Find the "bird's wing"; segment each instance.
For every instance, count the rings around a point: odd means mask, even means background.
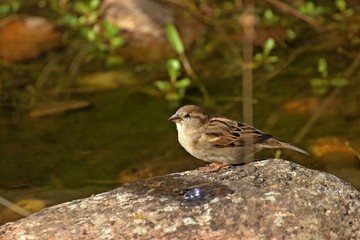
[[[238,122],[224,117],[218,116],[213,116],[210,120],[209,124],[205,130],[205,134],[207,135],[209,140],[214,146],[222,148],[225,147],[237,147],[244,146],[248,144],[250,145],[261,142],[267,139],[272,138],[272,135],[263,133],[255,128],[243,123]]]

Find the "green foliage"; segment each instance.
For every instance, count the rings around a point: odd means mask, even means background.
[[[344,87],[348,85],[348,79],[341,77],[337,77],[329,78],[328,75],[328,68],[326,59],[322,58],[318,60],[318,71],[322,77],[318,78],[311,78],[310,82],[312,89],[315,94],[322,95],[327,93],[331,87],[335,87],[339,88],[340,87]]]
[[[333,6],[340,12],[333,12],[332,7],[318,6],[312,1],[309,1],[305,2],[300,6],[298,8],[299,11],[304,14],[310,16],[314,17],[321,16],[326,18],[323,19],[330,20],[330,19],[325,16],[330,16],[335,19],[339,21],[354,14],[354,10],[348,7],[346,0],[336,0],[331,2],[335,5]]]
[[[325,79],[328,77],[327,63],[326,59],[322,58],[320,60],[319,58],[318,65],[318,71],[321,75],[322,78]]]
[[[170,102],[174,106],[178,105],[179,101],[185,96],[186,89],[191,83],[190,79],[186,78],[178,79],[178,78],[181,74],[181,65],[179,60],[174,58],[172,58],[167,61],[166,67],[167,65],[167,72],[170,79],[170,81],[162,80],[157,81],[154,83],[157,88],[161,91],[162,95],[164,95],[166,100]]]
[[[116,55],[116,51],[124,45],[124,40],[120,35],[120,28],[106,20],[101,20],[99,9],[101,1],[99,0],[92,0],[90,1],[77,1],[72,4],[69,11],[59,20],[59,24],[66,26],[71,30],[71,35],[74,35],[75,38],[79,36],[83,39],[86,40],[89,46],[89,58],[97,58],[95,57],[105,58],[109,65],[121,63],[122,59]]]
[[[4,17],[17,12],[19,11],[21,5],[20,1],[16,0],[11,0],[4,3],[0,3],[0,18]]]
[[[348,8],[345,0],[336,0],[335,3],[336,8],[341,12],[339,14],[335,14],[334,17],[335,19],[340,20],[345,17],[349,17],[353,15],[354,13],[353,9]]]
[[[347,5],[346,1],[342,0],[336,0],[335,2],[335,6],[341,11],[346,11],[347,7]]]
[[[254,57],[254,68],[257,68],[264,65],[269,68],[272,68],[274,63],[275,63],[279,60],[278,57],[278,56],[271,55],[272,50],[275,48],[275,42],[273,38],[268,38],[264,43],[262,47],[262,52],[256,53]]]
[[[275,15],[273,11],[271,9],[267,8],[264,12],[263,17],[264,18],[262,18],[265,25],[274,25],[278,23],[280,19],[277,15]]]
[[[286,32],[288,38],[291,40],[295,39],[297,35],[295,31],[293,29],[289,28],[288,28]]]
[[[178,55],[179,54],[184,54],[184,46],[178,32],[176,28],[173,24],[166,24],[166,25],[165,29],[168,40],[172,47]]]
[[[167,71],[170,78],[172,82],[176,81],[177,77],[181,74],[181,65],[179,60],[177,59],[172,58],[167,61]]]
[[[177,80],[173,78],[181,73],[176,73],[176,71],[180,71],[180,61],[187,75],[191,77],[192,81],[194,81],[198,86],[203,98],[207,102],[211,101],[209,95],[204,85],[200,82],[198,77],[193,70],[191,65],[185,53],[184,45],[176,28],[173,24],[166,24],[165,30],[168,40],[170,44],[173,49],[178,55],[177,63],[172,59],[169,60],[167,66],[168,71],[172,85],[172,87],[177,89],[176,96],[172,94],[171,101],[178,101],[172,105],[177,106],[179,100],[184,97],[186,87],[190,85],[191,80],[187,78],[174,82]]]
[[[191,65],[188,60],[185,54],[185,50],[184,45],[176,27],[172,24],[167,23],[165,27],[166,36],[171,46],[178,56],[178,58],[172,58],[168,60],[166,66],[170,81],[159,81],[155,82],[155,84],[159,90],[163,92],[167,101],[169,101],[170,105],[174,107],[178,106],[180,102],[185,96],[186,88],[190,86],[191,82],[190,78],[186,78],[178,79],[181,74],[181,66],[183,66],[185,71],[191,78],[194,82],[196,82],[205,99],[207,99],[207,92],[205,88],[198,80],[197,76],[193,71]]]
[[[313,16],[317,16],[322,14],[326,12],[326,8],[321,6],[316,6],[314,2],[310,1],[306,1],[308,2],[304,2],[299,8],[299,11],[306,15]]]

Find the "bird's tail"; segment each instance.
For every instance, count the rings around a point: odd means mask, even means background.
[[[302,149],[285,142],[283,142],[274,138],[269,138],[260,144],[262,148],[284,148],[289,149],[302,153],[306,155],[310,155],[309,153]]]

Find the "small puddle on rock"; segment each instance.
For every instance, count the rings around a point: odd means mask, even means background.
[[[212,183],[203,183],[203,184],[192,186],[190,186],[184,189],[174,189],[173,191],[178,194],[179,201],[181,206],[192,206],[204,204],[210,201],[216,197],[220,197],[225,196],[225,195],[234,193],[235,192],[225,185],[218,184]]]
[[[145,186],[143,181],[135,185],[135,190],[140,194],[147,194],[155,196],[157,198],[167,197],[171,199],[176,199],[181,206],[193,206],[205,204],[209,202],[213,199],[217,197],[222,197],[235,192],[231,189],[228,186],[213,182],[195,180],[193,181],[186,180],[181,177],[174,175],[173,178],[165,177],[158,177],[147,181]]]

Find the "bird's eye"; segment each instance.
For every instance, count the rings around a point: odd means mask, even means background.
[[[184,118],[190,118],[190,114],[186,114],[185,113]]]

